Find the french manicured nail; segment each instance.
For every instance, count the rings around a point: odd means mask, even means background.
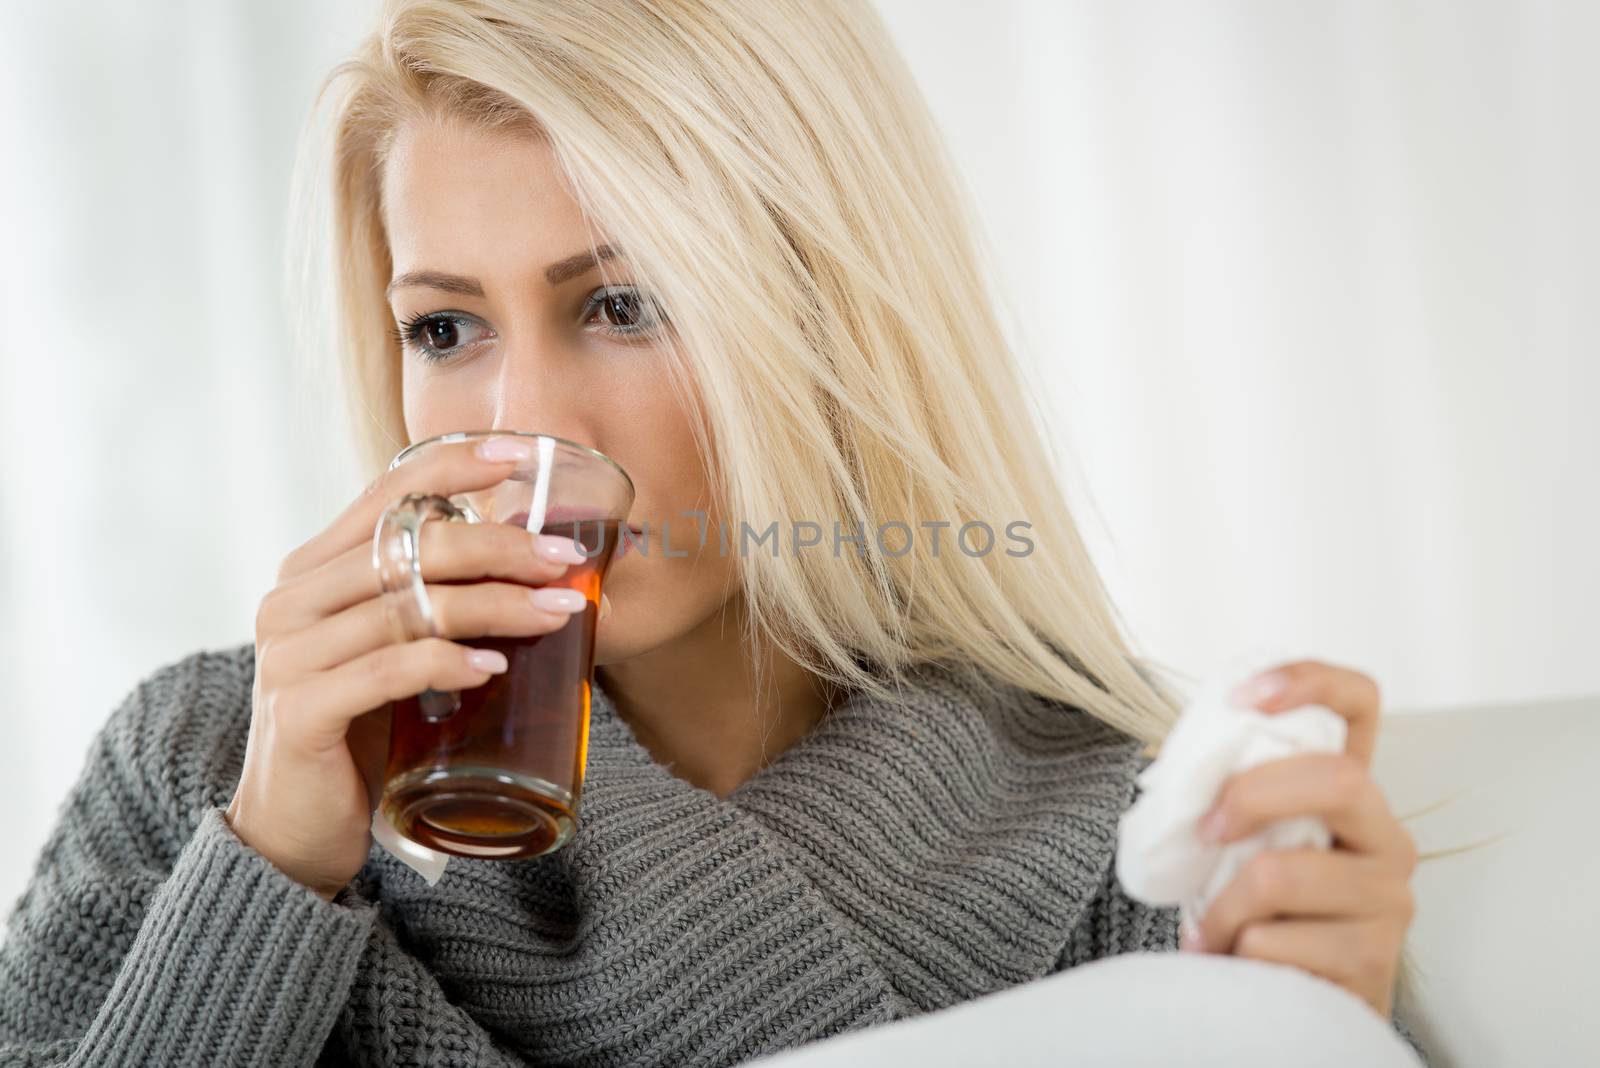
[[[608,617],[612,610],[611,603],[606,595],[602,593],[600,600],[600,608],[598,616],[598,620],[603,620]]]
[[[1190,952],[1204,952],[1204,945],[1202,936],[1198,928],[1188,920],[1183,920],[1180,926],[1180,934],[1179,949]]]
[[[579,564],[584,562],[586,558],[573,539],[557,535],[539,534],[535,536],[535,550],[546,559],[565,564]]]
[[[507,670],[508,662],[504,654],[495,650],[474,650],[468,654],[468,660],[471,666],[479,670],[494,673],[500,673]]]
[[[1259,704],[1285,692],[1288,686],[1288,679],[1282,674],[1274,671],[1258,675],[1238,685],[1230,695],[1230,700],[1238,707],[1253,708]]]
[[[586,603],[586,598],[579,591],[558,587],[542,587],[531,591],[529,596],[534,605],[542,610],[572,614],[582,610]]]
[[[506,437],[498,437],[485,440],[476,447],[476,455],[483,460],[492,462],[521,461],[532,457],[532,447],[529,443]]]
[[[1213,809],[1205,815],[1197,826],[1196,835],[1204,844],[1216,844],[1222,841],[1224,830],[1225,818],[1224,811],[1220,809]]]

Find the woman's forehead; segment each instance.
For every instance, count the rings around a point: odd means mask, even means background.
[[[544,272],[549,264],[586,248],[593,237],[580,206],[567,189],[551,147],[542,138],[484,131],[462,124],[411,124],[397,133],[382,169],[384,222],[396,273],[427,270],[500,275]]]

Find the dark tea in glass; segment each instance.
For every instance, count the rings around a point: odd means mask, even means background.
[[[386,594],[408,603],[418,597],[405,630],[419,637],[431,631],[431,616],[418,580],[410,572],[422,521],[446,519],[510,522],[542,533],[572,537],[586,556],[550,584],[580,591],[587,604],[554,633],[521,637],[488,636],[452,639],[463,645],[502,652],[509,667],[477,687],[449,694],[432,691],[392,703],[390,745],[380,809],[402,836],[438,852],[486,860],[535,857],[561,847],[575,830],[586,764],[596,624],[603,580],[616,552],[633,489],[619,467],[593,451],[538,434],[548,447],[500,486],[443,499],[414,494],[391,508],[378,534]]]
[[[439,851],[479,857],[514,858],[546,853],[571,835],[585,771],[591,678],[601,582],[617,542],[617,522],[546,525],[544,532],[571,537],[595,555],[550,584],[580,591],[588,603],[560,629],[546,635],[460,639],[460,644],[501,651],[509,668],[475,689],[460,691],[460,710],[434,723],[425,717],[417,696],[394,703],[385,802],[391,822],[402,835]]]

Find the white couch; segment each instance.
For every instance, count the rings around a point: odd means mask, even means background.
[[[1600,697],[1542,703],[1391,715],[1384,725],[1376,758],[1376,776],[1424,854],[1496,838],[1482,848],[1422,861],[1414,879],[1418,907],[1409,943],[1420,974],[1413,1006],[1423,1041],[1440,1065],[1470,1068],[1495,1066],[1600,1065],[1600,798]]]
[[[1436,1068],[1600,1065],[1600,900],[1600,698],[1538,704],[1390,714],[1382,728],[1374,773],[1425,855],[1414,880],[1418,908],[1408,945],[1417,982],[1400,1003]],[[1212,965],[1184,954],[1186,961],[1105,961],[919,1018],[823,1041],[771,1058],[775,1068],[936,1068],[983,1064],[1017,1066],[1215,1064],[1390,1064],[1410,1053],[1384,1046],[1394,1035],[1352,995],[1291,968],[1275,979],[1261,963],[1211,957]],[[1196,990],[1205,990],[1206,1004],[1197,1012]],[[1449,852],[1491,838],[1476,850]]]

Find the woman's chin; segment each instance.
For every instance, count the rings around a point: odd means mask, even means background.
[[[613,612],[597,627],[594,664],[597,668],[631,659],[648,651],[654,644],[648,635],[640,634],[637,620],[632,623],[618,618],[615,599],[613,601]]]

